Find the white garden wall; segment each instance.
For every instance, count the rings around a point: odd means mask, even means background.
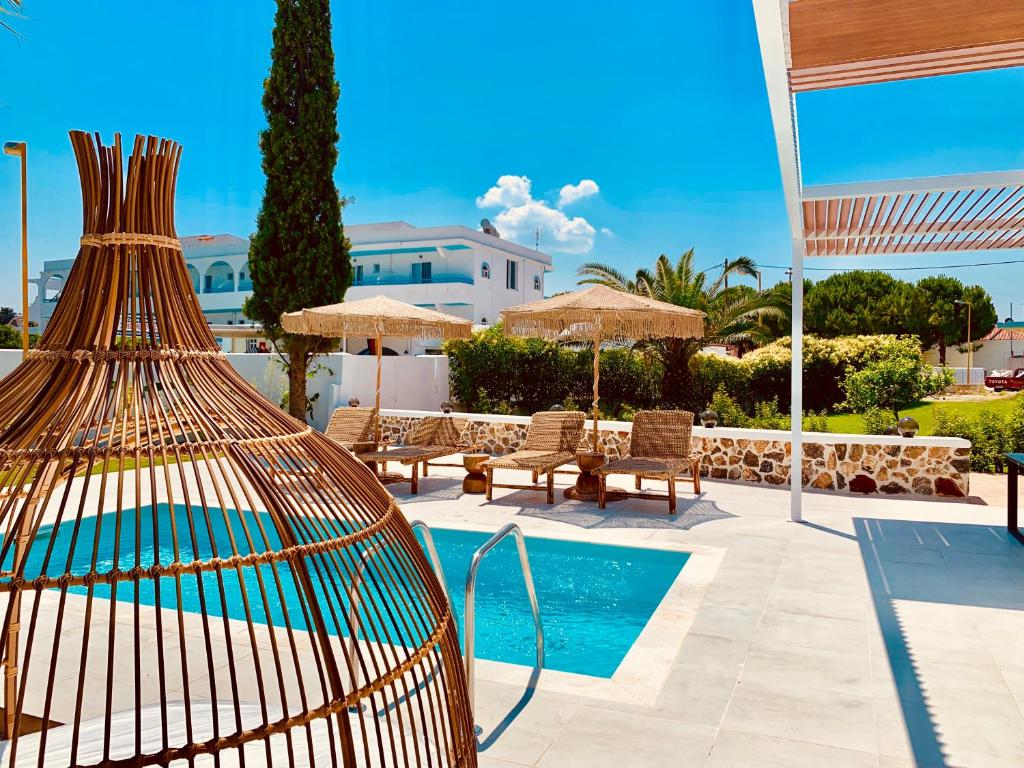
[[[382,407],[431,411],[438,411],[440,403],[449,398],[447,357],[434,355],[417,356],[395,356],[383,358]],[[373,405],[376,379],[376,357],[337,353],[318,358],[321,367],[308,383],[308,395],[318,394],[311,423],[321,430],[325,427],[333,408],[347,403],[350,397],[357,396],[363,405]],[[274,355],[261,354],[232,353],[225,355],[238,373],[272,402],[279,403],[287,385],[287,377]],[[0,350],[0,378],[9,374],[21,361],[21,350]]]

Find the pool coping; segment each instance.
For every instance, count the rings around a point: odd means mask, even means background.
[[[671,668],[724,557],[725,549],[710,546],[664,540],[610,541],[601,532],[574,530],[536,532],[524,529],[527,540],[539,538],[636,549],[648,549],[687,553],[689,557],[610,678],[605,678],[544,668],[532,683],[533,689],[551,693],[653,707],[670,673]],[[531,666],[491,660],[478,657],[476,661],[477,679],[529,688],[535,668]],[[431,527],[480,533],[495,533],[491,527],[462,521],[446,521]]]

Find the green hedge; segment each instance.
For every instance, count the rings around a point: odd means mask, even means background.
[[[1001,472],[1005,470],[1003,456],[1011,452],[1024,452],[1024,396],[1018,396],[1010,417],[988,410],[983,410],[974,419],[950,408],[936,407],[932,432],[936,435],[962,438],[971,441],[971,470],[977,472]]]
[[[809,335],[804,338],[803,385],[805,410],[815,412],[832,411],[846,399],[841,383],[848,372],[862,370],[875,361],[894,357],[911,359],[919,363],[923,361],[919,343],[914,336],[900,337],[889,335],[861,336],[825,339]],[[756,403],[776,400],[781,411],[788,412],[790,404],[790,376],[791,354],[788,336],[749,353],[740,359],[700,353],[691,361],[691,371],[700,388],[701,402],[708,402],[720,386],[752,413]]]
[[[451,395],[468,411],[488,413],[533,413],[559,403],[587,410],[592,396],[592,350],[569,348],[537,339],[507,338],[498,325],[475,334],[471,339],[447,342],[445,348],[450,364]],[[709,404],[717,391],[724,391],[749,414],[754,414],[758,405],[774,402],[779,413],[789,413],[791,358],[788,337],[746,354],[742,359],[699,353],[690,361],[698,403]],[[804,410],[819,413],[835,410],[846,398],[841,384],[849,371],[860,371],[879,360],[905,360],[920,367],[923,361],[917,338],[882,335],[828,339],[806,336],[804,344]],[[634,410],[659,406],[662,372],[659,362],[641,352],[615,347],[601,352],[601,412],[610,418],[629,418]]]
[[[499,325],[474,334],[471,339],[446,342],[445,351],[449,358],[451,395],[468,411],[483,413],[531,413],[549,408],[556,403],[588,410],[592,397],[593,371],[593,353],[591,348],[573,349],[542,340],[505,337]],[[662,372],[658,364],[646,356],[628,349],[614,348],[601,351],[600,410],[609,418],[628,416],[635,409],[654,407],[659,401]]]

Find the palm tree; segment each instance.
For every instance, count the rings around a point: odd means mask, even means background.
[[[757,276],[756,264],[746,256],[725,262],[724,270],[712,280],[705,271],[697,271],[694,266],[694,252],[692,248],[680,256],[675,264],[664,254],[658,257],[653,270],[639,269],[631,279],[610,265],[593,262],[581,265],[578,270],[579,284],[597,284],[702,311],[706,314],[703,339],[660,339],[641,343],[660,358],[664,367],[663,398],[669,404],[694,410],[703,407],[704,403],[698,402],[690,368],[691,359],[702,347],[712,344],[764,343],[774,338],[771,330],[761,322],[768,318],[784,316],[785,310],[778,298],[743,285],[726,286],[728,276]]]

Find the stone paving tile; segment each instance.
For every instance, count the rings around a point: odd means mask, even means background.
[[[523,763],[517,763],[500,760],[489,757],[481,753],[478,757],[478,768],[530,768],[531,764]]]
[[[717,635],[711,635],[689,632],[684,640],[675,661],[676,666],[708,672],[737,675],[749,648],[749,641]]]
[[[864,652],[867,641],[867,627],[865,619],[855,620],[833,618],[784,612],[769,611],[765,613],[751,643],[752,649],[767,648],[777,649],[796,648],[847,653]]]
[[[705,603],[691,625],[689,632],[701,634],[706,634],[732,638],[740,640],[753,638],[761,619],[763,611],[763,606],[752,607],[721,605],[709,605]]]
[[[774,689],[787,689],[797,692],[806,688],[864,697],[871,697],[875,689],[872,679],[870,659],[866,653],[847,653],[806,649],[795,650],[784,645],[770,646],[759,645],[752,648],[744,664],[740,680],[742,684]]]
[[[490,758],[533,765],[553,743],[580,708],[579,704],[536,692],[524,706],[520,704],[524,691],[515,687],[480,680],[476,694],[476,721],[483,730],[480,736],[481,753]]]
[[[673,667],[657,700],[654,709],[655,713],[662,717],[684,720],[688,722],[718,727],[722,720],[736,684],[736,675],[717,674],[679,667]]]
[[[871,752],[861,752],[771,736],[739,732],[730,730],[722,730],[717,737],[706,768],[820,768],[824,766],[831,768],[877,768],[876,756]]]
[[[691,766],[704,766],[715,738],[716,730],[711,727],[666,719],[585,707],[576,714],[563,731],[560,737],[536,764],[541,768],[687,768]]]
[[[1004,717],[974,716],[966,713],[958,707],[940,706],[913,706],[903,702],[875,700],[878,753],[906,759],[914,759],[925,765],[1017,767],[1024,765],[1024,723],[1018,713],[1010,713]]]
[[[723,722],[723,728],[743,732],[780,737],[840,748],[871,753],[875,751],[874,714],[872,700],[866,697],[808,688],[799,690],[740,683],[735,691]]]

